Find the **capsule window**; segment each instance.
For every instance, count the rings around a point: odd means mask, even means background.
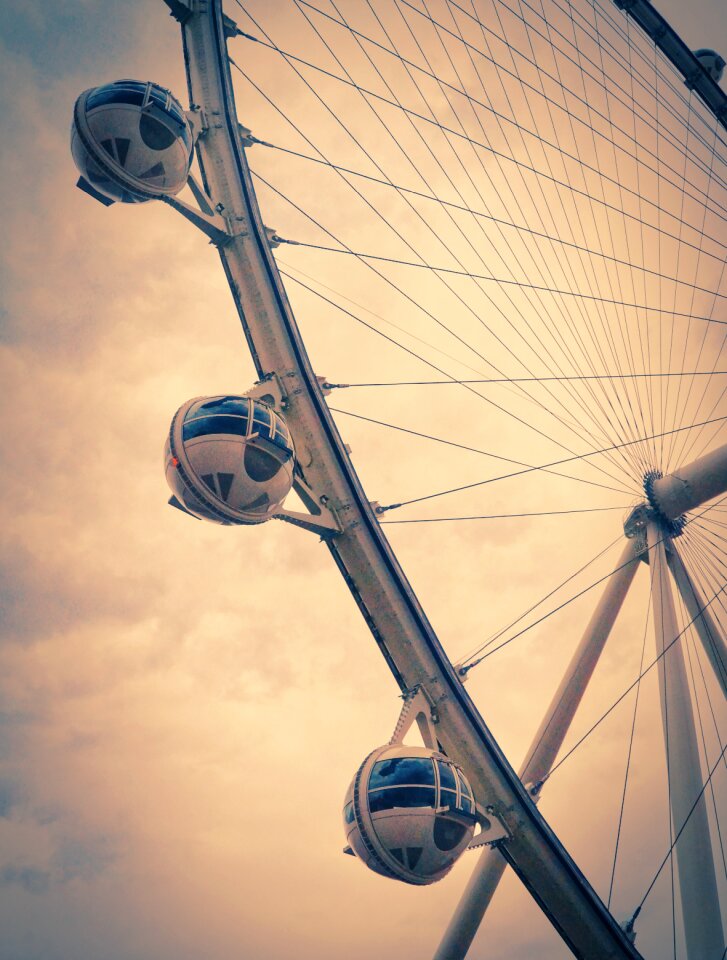
[[[369,781],[369,789],[373,789],[400,784],[413,784],[434,786],[434,771],[431,760],[427,758],[392,758],[388,760],[378,761],[374,766]]]
[[[264,405],[258,402],[253,402],[253,416],[255,421],[270,426],[271,422],[271,411]]]
[[[143,105],[146,84],[132,82],[124,85],[109,85],[98,88],[88,97],[85,108],[89,111],[101,106],[117,103],[138,106]]]
[[[435,793],[434,788],[409,786],[384,789],[369,793],[369,808],[371,813],[379,812],[396,808],[419,808],[434,807],[435,799]]]
[[[461,771],[459,769],[457,772],[460,785],[461,792],[471,798],[473,796],[471,787]]]
[[[443,762],[438,760],[437,762],[440,779],[440,784],[443,789],[447,789],[455,791],[457,790],[457,784],[452,766]]]
[[[346,824],[353,823],[355,818],[354,809],[354,805],[352,801],[345,805],[344,810],[344,820]]]
[[[241,509],[251,512],[260,512],[266,508],[270,501],[267,493],[263,492],[259,497],[249,503],[241,505]]]
[[[282,449],[292,453],[292,445],[289,433],[286,426],[279,417],[275,416],[274,420],[275,426],[275,433],[272,439],[275,444]]]
[[[234,396],[226,396],[224,397],[216,397],[193,405],[187,412],[184,420],[189,420],[197,416],[201,415],[202,411],[206,413],[222,413],[247,417],[249,404],[247,399]]]
[[[257,448],[254,444],[249,443],[245,446],[244,457],[244,466],[247,473],[255,482],[265,482],[273,478],[280,470],[282,466],[279,460]]]
[[[183,440],[187,441],[199,437],[214,434],[228,434],[246,436],[247,430],[247,418],[224,415],[203,417],[185,422],[183,426]]]
[[[457,796],[456,792],[448,790],[441,790],[440,795],[440,805],[445,806],[449,806],[453,811],[457,806]]]
[[[160,162],[158,162],[151,167],[139,174],[139,178],[143,180],[149,180],[163,178],[165,173],[164,165]]]
[[[439,849],[446,852],[451,850],[458,846],[467,833],[468,828],[461,824],[453,821],[445,817],[437,817],[435,821],[433,833],[434,842]]]
[[[164,150],[170,147],[175,141],[177,137],[177,132],[172,130],[153,116],[145,112],[140,116],[139,127],[139,132],[142,140],[146,146],[153,150],[158,151]]]
[[[122,166],[125,164],[131,141],[127,138],[114,138],[101,141],[102,148],[117,162]]]
[[[423,851],[423,847],[408,847],[406,850],[409,868],[413,870],[421,857]]]

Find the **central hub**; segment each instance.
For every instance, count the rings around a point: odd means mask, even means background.
[[[655,481],[663,478],[663,473],[656,469],[647,472],[644,476],[643,487],[645,493],[650,507],[653,512],[653,518],[671,538],[681,536],[686,522],[685,516],[680,516],[673,519],[666,516],[659,504],[658,499],[655,495],[654,488]]]

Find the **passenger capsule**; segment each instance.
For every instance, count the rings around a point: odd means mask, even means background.
[[[196,517],[222,524],[256,524],[268,520],[280,506],[292,487],[294,464],[294,448],[284,419],[264,402],[236,395],[192,399],[184,404],[174,416],[165,448],[165,466],[167,482],[174,493],[169,503]]]
[[[186,184],[192,153],[192,134],[182,106],[169,91],[154,83],[131,80],[122,80],[87,90],[75,102],[71,135],[71,149],[74,160],[82,176],[77,185],[107,204],[116,201],[136,203],[178,193]]]
[[[725,59],[715,51],[711,49],[702,48],[694,51],[694,55],[699,61],[703,67],[714,81],[719,83],[722,78],[726,64]]]
[[[351,851],[372,870],[385,876],[418,885],[430,884],[445,876],[472,839],[475,825],[475,803],[472,790],[461,769],[443,754],[426,748],[396,744],[380,747],[367,757],[356,774],[346,796],[343,815],[345,832]]]

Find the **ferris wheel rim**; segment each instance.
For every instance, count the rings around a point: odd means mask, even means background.
[[[335,426],[325,404],[304,347],[297,334],[297,328],[288,324],[287,297],[277,275],[277,268],[265,241],[265,230],[256,204],[254,204],[252,223],[263,254],[264,265],[269,280],[273,282],[273,291],[286,323],[286,330],[301,370],[308,374],[308,385],[321,428],[332,445],[339,467],[344,468],[355,492],[368,533],[379,545],[381,560],[391,573],[396,573],[398,566],[391,549],[368,505],[363,489],[348,458]],[[216,35],[218,65],[222,71],[227,94],[224,99],[225,116],[229,131],[233,133],[238,123],[236,113],[229,105],[234,102],[225,45],[225,25],[222,19],[221,2],[215,0],[215,7],[218,17]],[[437,651],[439,666],[447,671],[450,677],[451,689],[463,710],[477,712],[456,678],[451,674],[451,667],[443,651]],[[242,149],[233,138],[235,146],[234,156],[243,185],[248,188],[244,173],[245,166],[241,156]],[[618,926],[617,937],[629,955],[639,955]],[[341,558],[334,538],[328,545],[340,569],[345,570],[345,564]],[[404,597],[411,613],[418,606],[408,584]],[[253,345],[253,356],[258,373],[266,373],[265,367]],[[526,794],[524,804],[529,805],[539,821],[540,817]],[[419,622],[429,633],[430,629],[425,617]],[[226,261],[225,251],[221,250],[222,261]],[[615,923],[608,913],[609,921],[615,928]],[[559,844],[553,833],[552,840]],[[251,337],[246,328],[249,342]],[[403,680],[398,676],[400,686]]]

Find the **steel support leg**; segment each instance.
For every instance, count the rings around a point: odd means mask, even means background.
[[[666,554],[668,564],[694,627],[699,636],[725,696],[727,699],[727,645],[720,629],[689,574],[677,550],[674,548]]]
[[[654,566],[652,597],[657,650],[659,657],[658,668],[671,803],[671,814],[674,836],[682,830],[675,848],[688,958],[692,960],[706,960],[723,957],[724,942],[705,796],[702,792],[703,782],[690,693],[679,634],[666,558],[667,548],[671,548],[660,527],[652,521],[647,528],[651,562]]]
[[[620,557],[617,568],[607,583],[602,596],[531,746],[520,772],[522,783],[536,787],[547,776],[558,753],[637,570],[639,562],[633,542],[629,539]],[[481,855],[466,889],[433,960],[461,960],[467,953],[504,871],[506,862],[496,849],[486,848]]]

